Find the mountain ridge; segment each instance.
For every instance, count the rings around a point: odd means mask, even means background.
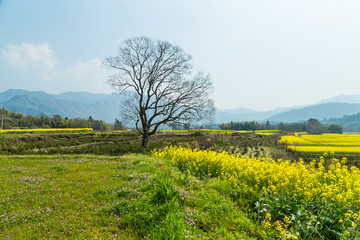
[[[298,109],[293,109],[289,111],[281,113],[274,115],[267,119],[272,122],[291,122],[304,121],[313,118],[320,120],[323,120],[329,118],[339,118],[345,115],[350,115],[355,114],[360,112],[360,104],[352,103],[338,103],[331,102],[327,103],[316,104]]]
[[[10,89],[0,94],[0,107],[4,107],[10,111],[22,113],[26,115],[30,114],[35,115],[44,114],[50,116],[57,115],[70,118],[83,118],[87,119],[91,116],[95,119],[102,120],[111,123],[120,118],[120,110],[119,106],[122,99],[121,95],[111,94],[97,94],[86,92],[68,92],[56,94],[50,94],[43,91],[30,91],[19,89]],[[278,108],[271,111],[258,111],[243,107],[224,110],[216,108],[215,123],[221,123],[241,121],[254,121],[263,122],[267,121],[274,122],[295,122],[308,120],[310,118],[315,118],[319,120],[334,118],[339,118],[348,115],[360,113],[360,95],[338,95],[333,98],[325,99],[317,104],[282,108]],[[331,102],[336,99],[344,102]],[[345,103],[350,100],[356,103]]]
[[[334,97],[325,99],[319,102],[322,103],[336,102],[343,103],[359,103],[360,105],[360,94],[346,95],[341,94]]]

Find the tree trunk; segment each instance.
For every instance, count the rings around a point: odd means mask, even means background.
[[[148,139],[148,135],[144,135],[146,134],[142,135],[142,147],[145,149],[143,150],[147,150]]]

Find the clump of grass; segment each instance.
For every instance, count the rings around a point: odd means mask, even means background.
[[[124,200],[119,204],[110,209],[105,212],[109,215],[114,214],[122,218],[120,227],[124,230],[130,228],[137,229],[137,234],[140,238],[157,239],[184,239],[188,238],[201,239],[205,238],[216,239],[220,238],[249,239],[255,239],[262,236],[258,226],[249,220],[243,212],[234,204],[230,198],[219,193],[216,189],[221,182],[216,180],[209,182],[204,182],[171,168],[154,174],[148,185],[143,185],[134,191],[142,192],[138,196],[131,195],[129,189],[124,189],[117,194]]]
[[[63,172],[68,172],[69,170],[66,166],[62,165],[57,165],[59,166],[54,166],[49,168],[49,172],[60,172],[58,173]]]

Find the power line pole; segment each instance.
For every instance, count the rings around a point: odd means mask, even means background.
[[[1,130],[3,130],[3,122],[4,118],[3,120],[4,116],[2,114],[2,119]]]

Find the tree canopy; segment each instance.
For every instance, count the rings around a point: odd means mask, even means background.
[[[180,48],[165,41],[155,40],[144,37],[137,37],[126,40],[120,47],[116,56],[106,58],[104,64],[110,68],[116,70],[116,74],[110,76],[108,82],[115,91],[126,94],[127,98],[121,105],[121,112],[123,120],[133,121],[137,130],[142,136],[142,146],[146,148],[149,136],[154,135],[161,125],[173,123],[185,125],[187,124],[211,121],[214,111],[213,100],[209,97],[212,90],[212,83],[210,76],[202,73],[192,74],[191,56],[187,54]]]

